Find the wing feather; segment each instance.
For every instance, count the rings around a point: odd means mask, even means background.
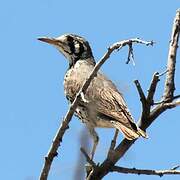
[[[133,119],[127,107],[122,95],[117,89],[114,84],[103,75],[102,74],[98,74],[97,79],[98,77],[98,82],[96,79],[94,80],[92,85],[89,87],[92,88],[87,90],[93,94],[87,98],[91,100],[92,103],[93,101],[96,108],[96,111],[110,117],[119,122],[127,127],[132,128],[136,128],[131,126],[135,125],[134,124]]]
[[[114,84],[103,75],[99,73],[96,78],[92,81],[92,83],[88,89],[87,95],[89,100],[91,101],[93,108],[96,112],[96,114],[101,114],[106,116],[109,117],[109,121],[117,128],[121,131],[122,131],[126,138],[131,140],[136,138],[140,136],[146,137],[146,133],[138,128],[134,122],[131,114],[127,107],[124,99],[122,95],[118,90]]]

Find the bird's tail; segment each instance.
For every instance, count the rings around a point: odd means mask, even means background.
[[[124,125],[118,122],[113,122],[115,128],[116,128],[123,133],[126,139],[131,140],[137,139],[138,137],[142,136],[144,138],[148,138],[148,136],[145,131],[144,131],[138,127],[137,126],[137,130],[127,127]]]

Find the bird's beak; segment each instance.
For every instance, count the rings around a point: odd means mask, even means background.
[[[59,41],[58,40],[54,38],[45,37],[41,37],[37,39],[40,40],[40,41],[48,43],[48,44],[57,45],[59,44]]]

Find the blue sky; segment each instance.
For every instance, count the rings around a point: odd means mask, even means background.
[[[136,121],[141,113],[141,108],[138,95],[132,80],[139,79],[146,92],[153,73],[157,71],[161,72],[165,70],[172,23],[176,10],[180,5],[179,0],[164,1],[160,0],[142,1],[144,0],[134,1],[120,1],[116,0],[108,1],[97,1],[93,0],[89,1],[78,0],[74,1],[41,0],[37,1],[33,0],[29,1],[18,0],[14,1],[7,0],[1,2],[0,13],[1,30],[0,31],[1,44],[0,63],[0,80],[1,84],[0,93],[0,117],[1,121],[0,132],[1,147],[0,150],[1,170],[0,179],[11,180],[37,180],[43,163],[43,158],[47,152],[57,129],[68,107],[63,91],[63,77],[68,65],[64,57],[56,50],[52,47],[37,41],[36,38],[40,36],[56,36],[71,32],[85,37],[91,44],[96,60],[100,58],[106,50],[108,46],[117,41],[134,37],[139,37],[148,40],[152,40],[156,41],[155,47],[135,46],[135,56],[136,66],[125,64],[127,53],[127,48],[117,53],[114,53],[107,63],[102,68],[104,73],[115,82],[119,89],[123,92],[128,105]],[[179,107],[163,114],[157,120],[147,131],[150,138],[147,140],[139,139],[118,164],[122,166],[151,169],[166,169],[180,163],[179,153],[180,149],[179,137],[180,135]],[[50,173],[49,180],[65,179],[69,180],[73,179],[75,166],[78,160],[79,148],[79,137],[84,126],[74,117],[70,124],[70,128],[66,133],[58,156],[53,163],[52,169]],[[98,163],[103,160],[112,138],[113,130],[101,129],[98,132],[100,136],[100,141],[95,158]],[[107,176],[105,180],[120,178],[124,180],[156,180],[160,177],[116,174],[114,173]],[[180,93],[180,83],[178,78],[180,77],[180,53],[178,51],[176,81],[176,94]],[[162,94],[164,77],[162,77],[158,87],[158,91],[156,95],[156,100],[158,100]],[[162,180],[178,180],[180,176],[164,176]],[[123,138],[120,134],[119,141]]]

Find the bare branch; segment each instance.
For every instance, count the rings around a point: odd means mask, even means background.
[[[154,73],[151,83],[150,82],[150,86],[148,92],[147,99],[138,80],[135,80],[134,82],[138,91],[140,98],[140,100],[142,104],[142,112],[141,117],[139,123],[138,123],[141,128],[144,129],[142,125],[143,123],[144,125],[149,117],[151,107],[153,104],[154,100],[153,100],[155,92],[157,85],[157,84],[159,81],[159,76],[162,76],[157,72]]]
[[[175,170],[179,168],[180,168],[180,165],[175,165],[177,166],[173,166],[171,169],[171,170]]]
[[[145,175],[157,175],[161,177],[164,175],[180,175],[180,170],[176,170],[177,168],[176,169],[164,170],[155,170],[143,169],[129,168],[114,166],[111,169],[112,172],[115,172],[128,174],[131,173],[129,174]]]
[[[147,98],[147,102],[150,106],[153,105],[153,101],[155,100],[153,100],[157,85],[157,84],[159,81],[159,76],[160,76],[158,72],[155,72],[154,74],[151,82],[150,85],[148,92]]]
[[[175,89],[175,85],[174,81],[175,71],[176,57],[178,45],[179,36],[180,28],[180,10],[178,10],[176,14],[176,16],[174,20],[174,23],[172,31],[171,39],[169,49],[168,57],[167,70],[168,70],[165,83],[164,92],[164,99],[169,99],[171,100],[173,98]]]
[[[144,131],[146,126],[144,125],[147,124],[149,121],[150,123],[149,119],[151,107],[153,104],[154,100],[154,96],[157,85],[159,81],[159,76],[160,76],[158,72],[156,72],[155,74],[154,72],[153,78],[152,78],[148,92],[147,98],[146,99],[145,104],[142,109],[142,112],[141,117],[138,123],[139,127],[141,127]]]
[[[62,141],[62,138],[65,132],[69,127],[69,123],[71,119],[78,104],[78,100],[81,98],[80,94],[78,94],[69,109],[58,130],[53,140],[53,142],[45,159],[44,165],[40,175],[40,180],[47,180],[47,179],[52,162],[55,156],[56,157],[58,155],[57,151],[59,146]]]
[[[128,57],[126,63],[127,64],[132,60],[133,65],[135,66],[134,58],[134,54],[132,44],[131,42],[129,45]]]
[[[180,95],[177,95],[173,97],[173,100],[180,98]]]
[[[178,101],[174,101],[169,103],[164,104],[168,107],[166,108],[170,108],[168,109],[176,107],[180,105],[180,100],[176,100]]]
[[[141,86],[138,80],[135,80],[134,82],[138,91],[140,97],[141,105],[142,103],[142,108],[141,123],[140,121],[139,125],[144,123],[144,121],[148,120],[146,119],[149,115],[150,111],[150,107],[151,105],[152,104],[148,103],[147,98],[146,98]],[[151,84],[152,86],[152,83]]]
[[[134,80],[134,82],[138,91],[140,98],[141,103],[142,101],[142,105],[145,109],[146,105],[146,98],[141,86],[138,80]]]

